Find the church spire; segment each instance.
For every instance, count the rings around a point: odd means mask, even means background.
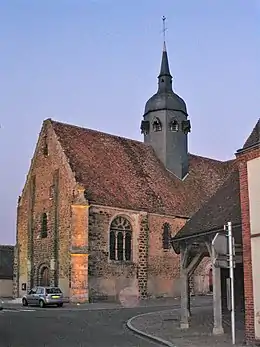
[[[161,64],[160,73],[158,77],[158,91],[159,93],[172,92],[172,77],[170,71],[168,57],[166,46],[166,40],[165,33],[167,29],[165,26],[165,22],[166,18],[164,15],[162,19],[163,21],[163,48]]]

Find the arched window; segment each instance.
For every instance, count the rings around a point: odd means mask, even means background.
[[[155,132],[162,131],[162,125],[160,120],[158,119],[160,118],[155,118],[153,122],[153,129]]]
[[[162,244],[164,250],[168,250],[170,247],[170,239],[171,235],[170,230],[170,225],[167,223],[166,222],[163,226],[162,243]]]
[[[47,237],[48,229],[48,220],[47,213],[43,213],[42,216],[41,232],[41,236],[42,238],[46,238]]]
[[[112,221],[110,229],[109,243],[110,257],[111,260],[126,261],[131,261],[132,257],[132,230],[130,222],[126,218],[119,216]]]
[[[175,120],[171,120],[169,127],[170,125],[170,131],[174,132],[178,132],[179,130],[179,123]]]

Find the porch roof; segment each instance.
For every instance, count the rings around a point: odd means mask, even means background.
[[[241,215],[240,194],[239,177],[238,168],[235,168],[228,178],[209,201],[201,207],[176,235],[171,239],[173,246],[184,240],[192,239],[196,237],[222,230],[225,223],[231,221],[234,226],[241,226]]]

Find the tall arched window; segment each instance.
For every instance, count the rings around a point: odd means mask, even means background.
[[[164,250],[168,250],[170,247],[170,239],[171,235],[170,230],[170,225],[167,223],[166,222],[163,226],[162,243],[162,244]]]
[[[41,236],[42,238],[46,238],[47,237],[48,229],[48,220],[47,213],[43,213],[42,216],[41,232]]]
[[[110,229],[109,245],[110,253],[110,260],[126,261],[130,261],[132,258],[132,230],[130,222],[126,218],[119,216],[112,221]]]

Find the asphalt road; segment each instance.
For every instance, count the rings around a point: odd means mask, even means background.
[[[4,310],[0,312],[0,347],[93,347],[156,347],[155,343],[136,336],[127,328],[125,324],[128,319],[135,315],[151,311],[155,311],[165,309],[165,307],[152,307],[129,309],[84,310],[73,310],[50,308],[43,309],[33,308],[28,311],[24,311],[19,307],[15,310]]]

